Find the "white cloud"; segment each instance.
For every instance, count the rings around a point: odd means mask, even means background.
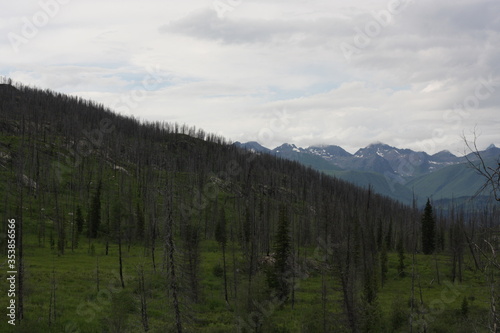
[[[0,73],[25,83],[91,98],[111,106],[141,88],[141,82],[154,67],[162,82],[146,92],[134,107],[120,108],[143,119],[174,121],[197,126],[235,140],[260,140],[271,148],[287,141],[302,146],[322,143],[340,145],[351,151],[375,141],[432,152],[444,149],[463,150],[460,135],[476,127],[481,133],[481,144],[500,143],[498,128],[500,37],[499,3],[495,0],[479,0],[407,1],[407,8],[388,17],[391,1],[372,2],[367,0],[343,1],[254,1],[228,2],[232,7],[220,18],[211,1],[176,2],[172,1],[75,1],[45,0],[44,3],[60,3],[47,23],[39,26],[33,36],[23,36],[24,23],[45,10],[35,0],[21,3],[11,2],[2,7],[0,26]],[[492,81],[493,92],[486,98],[476,98],[477,88],[483,80]],[[340,47],[347,44],[356,47],[356,52],[347,60]],[[13,33],[25,38],[15,51],[9,40]],[[365,47],[355,46],[368,33],[369,42]],[[485,97],[487,90],[481,88],[479,97]],[[457,104],[465,105],[463,110],[457,109]]]

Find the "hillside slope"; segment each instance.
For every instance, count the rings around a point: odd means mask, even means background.
[[[402,204],[341,180],[327,176],[299,163],[266,154],[257,154],[237,148],[223,138],[183,125],[156,122],[150,123],[118,115],[101,105],[61,94],[17,85],[0,87],[0,190],[4,200],[0,208],[0,215],[16,222],[19,252],[18,262],[23,264],[18,277],[28,289],[19,291],[24,331],[60,332],[69,329],[82,332],[140,330],[149,327],[152,332],[179,331],[180,326],[189,331],[235,331],[238,321],[254,311],[257,302],[279,302],[292,314],[288,298],[301,298],[306,309],[315,309],[313,302],[305,301],[312,293],[291,285],[288,275],[314,278],[326,264],[321,253],[331,255],[333,250],[339,263],[350,268],[346,302],[361,307],[360,298],[363,291],[357,288],[378,265],[371,257],[363,254],[378,252],[377,233],[389,234],[388,248],[395,248],[397,239],[413,239],[408,222],[418,213]],[[342,326],[349,325],[355,331],[364,320],[360,314],[332,299],[331,306]],[[258,323],[264,332],[274,332],[282,325],[291,325],[274,317],[264,317]],[[284,262],[286,270],[279,270],[273,262],[281,247],[288,258]],[[86,304],[100,298],[103,289],[110,293],[97,312]],[[342,282],[341,270],[332,270],[331,285]],[[290,289],[277,301],[276,294],[284,284]],[[302,313],[292,324],[301,326],[307,318]],[[0,238],[0,245],[6,256],[7,238]],[[7,223],[0,224],[0,233],[7,235]],[[9,302],[5,293],[0,296],[2,304]],[[93,315],[81,316],[84,309]]]

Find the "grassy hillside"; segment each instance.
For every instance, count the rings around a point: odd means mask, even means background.
[[[397,177],[385,177],[379,173],[353,170],[340,170],[340,171],[324,170],[325,173],[354,184],[364,188],[372,187],[374,191],[380,194],[408,204],[411,203],[412,197],[412,193],[410,189],[399,181]]]
[[[437,200],[444,198],[462,197],[475,195],[484,183],[484,179],[477,175],[475,171],[465,164],[460,164],[447,167],[430,174],[416,178],[408,183],[407,186],[415,189],[415,191],[425,197],[431,197]]]
[[[473,211],[445,218],[436,211],[436,255],[421,256],[420,211],[288,160],[242,151],[221,138],[187,126],[163,123],[145,123],[118,115],[93,102],[21,86],[0,88],[0,214],[4,222],[0,225],[2,265],[1,277],[9,289],[8,276],[15,274],[14,297],[5,292],[0,294],[0,304],[15,302],[15,327],[5,319],[0,323],[0,332],[425,332],[484,332],[490,324],[491,291],[500,277],[490,254],[500,214],[494,207],[476,216]],[[15,262],[8,261],[10,239],[15,239]],[[10,229],[17,237],[9,238]]]

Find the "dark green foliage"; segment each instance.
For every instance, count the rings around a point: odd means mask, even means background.
[[[110,328],[112,332],[126,332],[130,331],[131,322],[130,318],[132,314],[136,311],[137,306],[137,302],[134,296],[128,291],[120,290],[119,292],[112,294],[111,303],[111,307],[109,316],[104,321],[104,326]]]
[[[143,239],[144,235],[145,225],[145,220],[143,211],[139,203],[137,203],[136,210],[136,235],[137,239]]]
[[[372,270],[366,270],[364,278],[364,286],[362,298],[362,314],[360,319],[362,332],[380,332],[382,323],[382,315],[381,313],[377,295],[378,290],[377,283],[377,276]]]
[[[382,220],[380,219],[378,219],[377,236],[377,246],[378,250],[381,250],[382,248],[382,244],[384,239],[383,232],[383,227]]]
[[[225,211],[224,208],[221,208],[218,221],[217,222],[215,230],[215,238],[218,243],[219,243],[224,249],[227,243],[226,221]]]
[[[187,225],[185,229],[184,236],[184,271],[188,278],[188,284],[189,296],[193,302],[198,302],[199,298],[199,280],[200,258],[200,251],[199,247],[200,241],[200,234],[199,229],[195,226],[191,225]]]
[[[461,308],[460,312],[463,317],[466,318],[468,316],[469,310],[469,306],[468,301],[466,296],[464,296],[461,304]]]
[[[436,239],[436,251],[441,252],[445,249],[445,232],[444,227],[441,226],[438,230],[438,231]]]
[[[402,238],[401,237],[398,242],[397,250],[398,254],[398,267],[397,265],[398,276],[403,277],[404,277],[406,273],[405,272],[406,265],[405,264],[405,258],[403,242]]]
[[[223,276],[224,271],[222,265],[220,263],[216,263],[213,267],[212,272],[213,275],[218,278],[222,278]]]
[[[362,315],[360,320],[361,322],[361,332],[369,332],[376,333],[386,331],[382,329],[382,325],[383,327],[382,316],[379,305],[376,301],[372,303],[364,303]]]
[[[224,207],[221,207],[219,218],[216,224],[215,232],[215,236],[216,240],[221,246],[222,250],[223,262],[223,268],[224,288],[224,292],[226,303],[229,303],[227,283],[227,278],[226,255],[227,234],[226,227],[226,217]]]
[[[387,278],[388,268],[388,256],[386,243],[385,242],[382,244],[382,248],[380,253],[380,257],[381,277],[381,284],[383,287],[385,283]]]
[[[393,301],[391,307],[390,319],[390,323],[391,327],[394,332],[400,332],[401,328],[408,322],[409,312],[407,302],[404,301],[402,297],[396,297]]]
[[[271,289],[273,289],[279,299],[284,301],[288,299],[291,288],[291,284],[290,277],[292,276],[291,255],[291,242],[289,232],[289,224],[287,216],[287,211],[285,206],[281,204],[279,212],[279,218],[274,246],[275,252],[275,262],[273,267],[268,272],[268,284]]]
[[[368,269],[365,273],[364,280],[363,279],[364,284],[363,289],[363,298],[366,303],[370,304],[374,303],[377,299],[377,293],[378,289],[377,284],[377,278],[373,271],[369,270]]]
[[[101,181],[99,181],[97,188],[92,200],[90,207],[88,220],[89,238],[97,238],[101,222]]]
[[[55,246],[55,242],[52,231],[51,230],[49,241],[51,250],[53,250]]]
[[[75,221],[77,228],[77,233],[79,234],[83,231],[84,221],[84,220],[80,206],[77,206],[76,208],[76,212]]]
[[[123,210],[122,206],[119,201],[115,201],[112,206],[111,217],[111,222],[110,231],[112,235],[118,239],[118,237],[120,237],[122,221],[123,217]]]
[[[393,234],[392,227],[393,223],[391,218],[389,222],[388,230],[385,239],[387,248],[389,251],[393,250],[393,237],[392,232]]]
[[[422,250],[424,254],[432,254],[435,250],[435,238],[436,228],[433,213],[432,207],[428,198],[423,215],[421,219],[422,235]]]

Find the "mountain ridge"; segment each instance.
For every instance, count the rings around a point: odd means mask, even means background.
[[[299,147],[294,144],[285,143],[273,149],[266,148],[256,142],[242,143],[237,142],[240,148],[263,152],[300,162],[323,172],[364,187],[373,186],[375,191],[406,203],[410,203],[412,199],[411,193],[416,189],[416,195],[423,198],[430,197],[440,200],[447,200],[458,197],[475,197],[483,179],[472,170],[468,163],[477,160],[477,156],[472,152],[463,156],[458,156],[445,149],[433,154],[421,151],[417,151],[407,148],[399,148],[380,142],[374,142],[352,154],[341,147],[336,145],[316,145],[305,148]],[[500,155],[500,149],[492,144],[480,153],[487,163],[493,165]],[[440,177],[435,177],[438,170]],[[487,199],[484,194],[482,199]],[[456,174],[462,175],[457,178]]]

